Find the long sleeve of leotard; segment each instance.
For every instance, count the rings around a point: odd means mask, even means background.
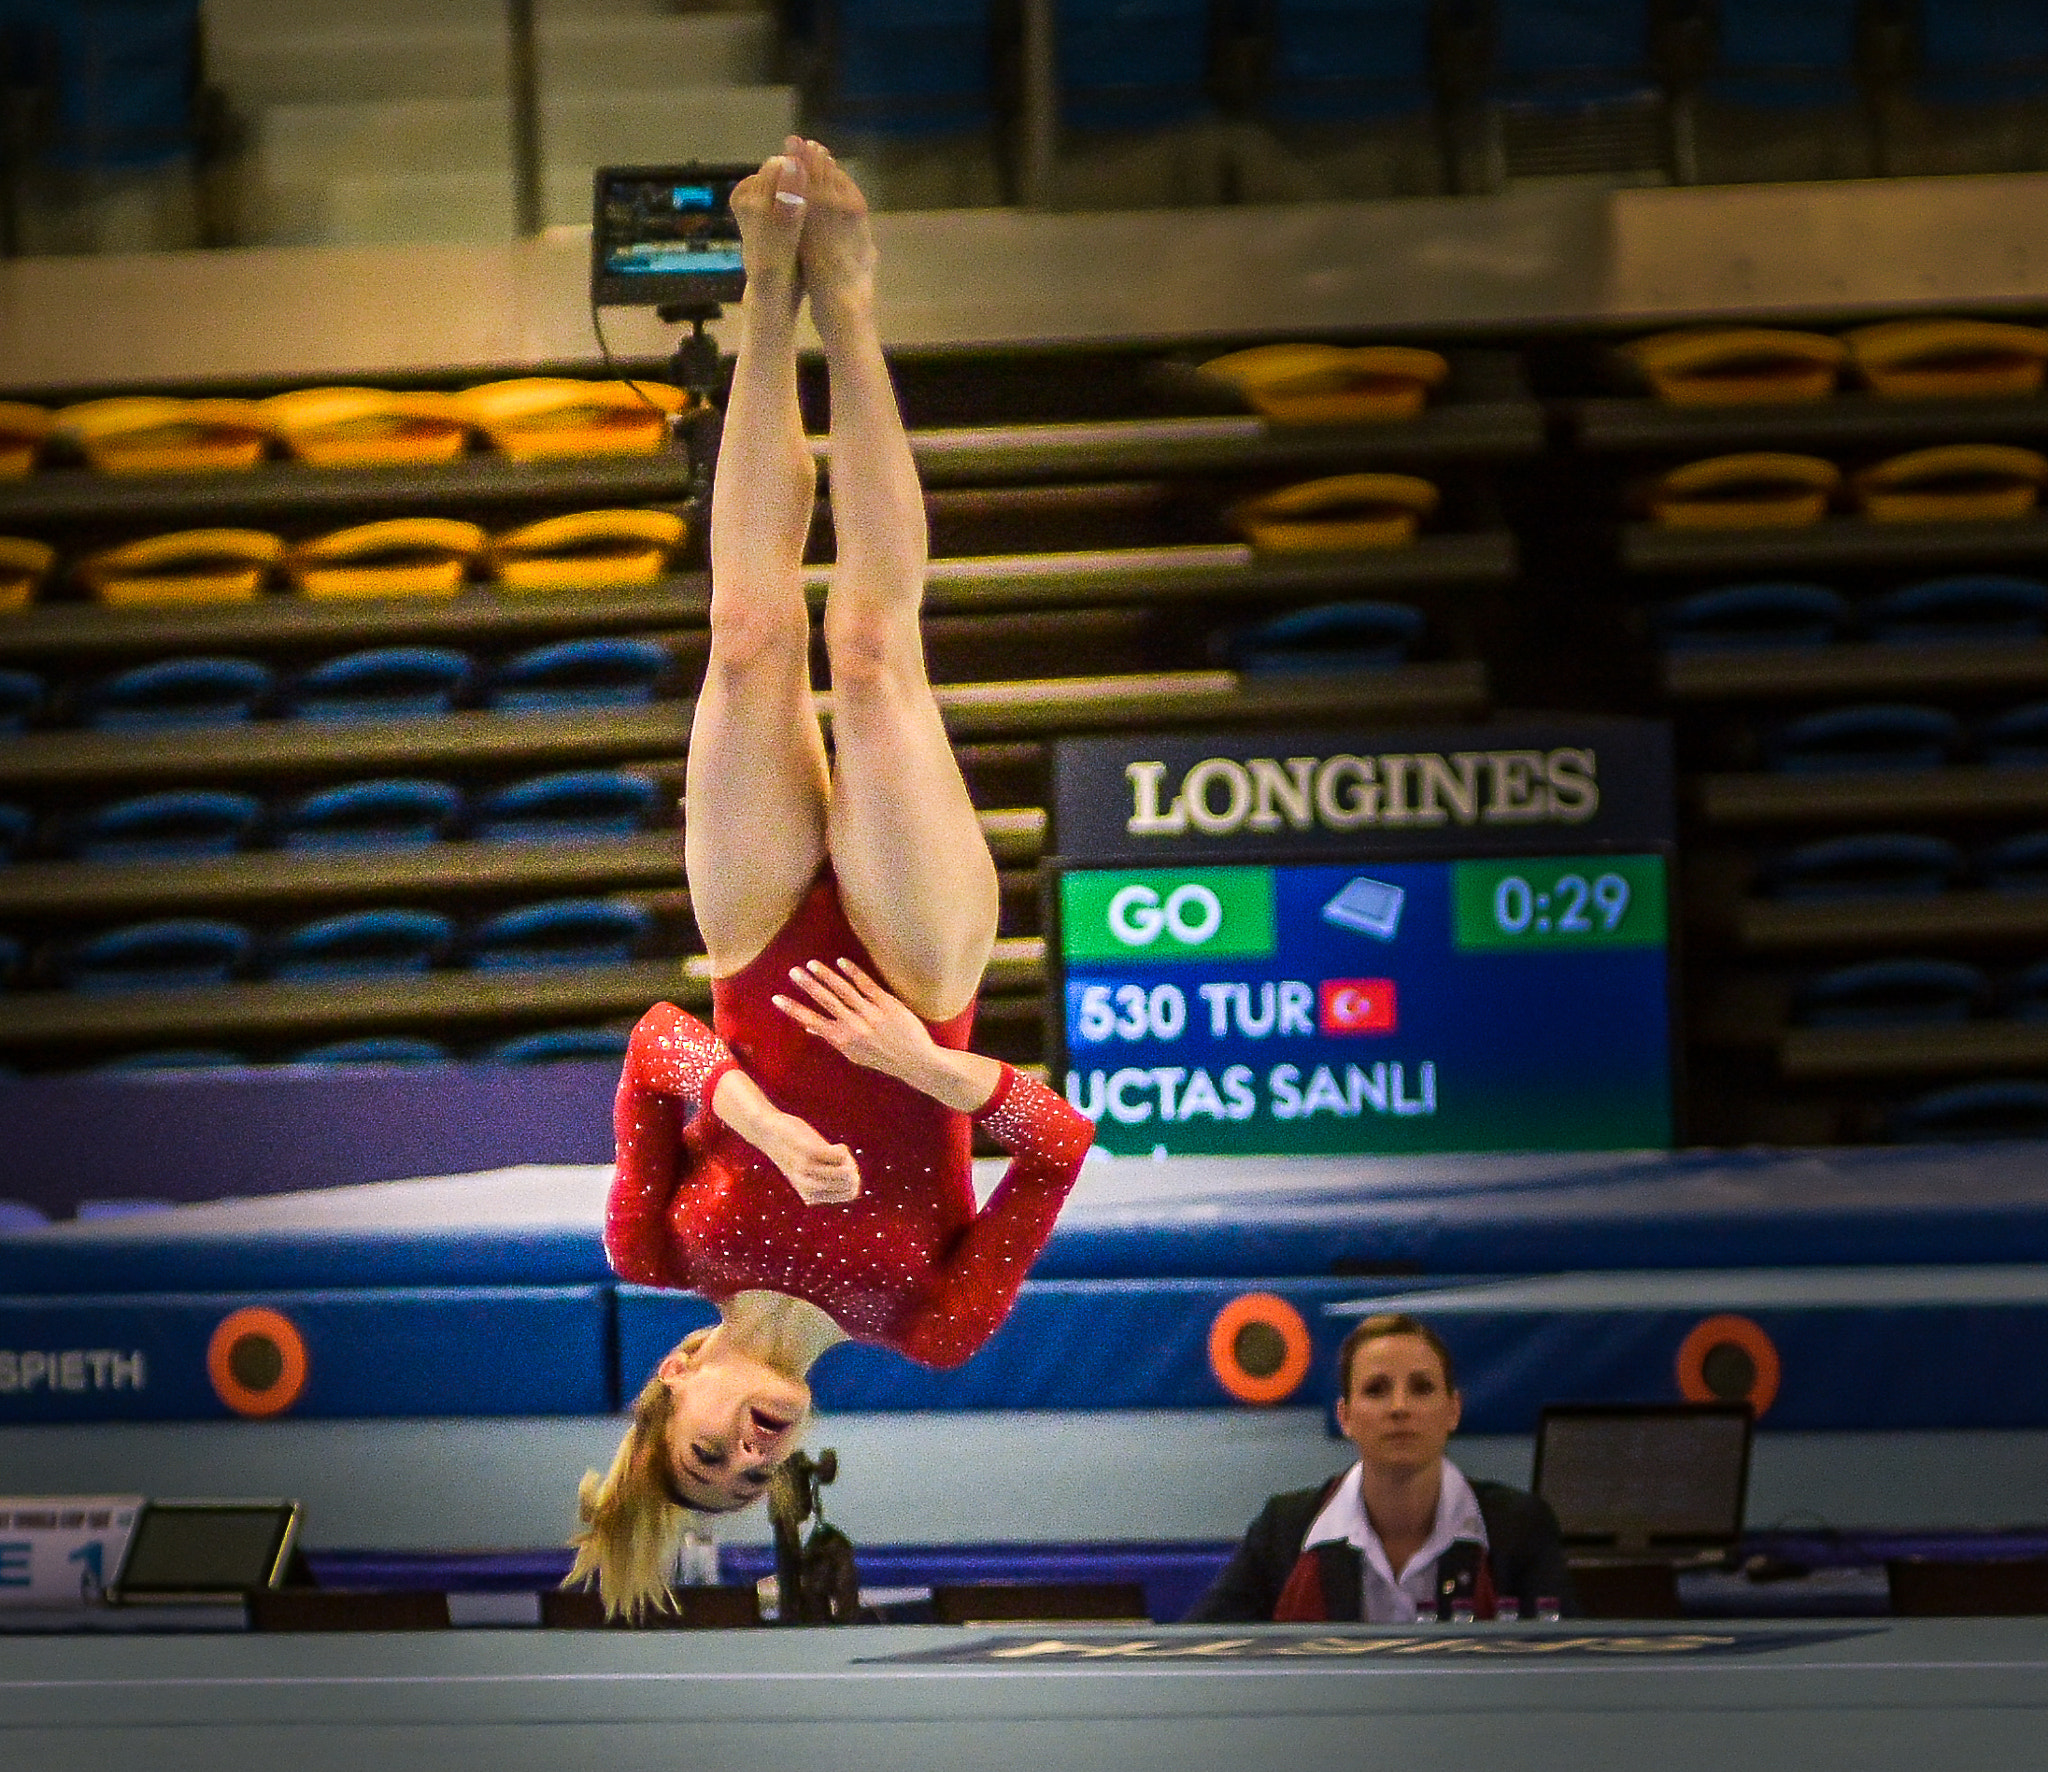
[[[677,1268],[668,1212],[690,1165],[684,1139],[716,1123],[710,1103],[718,1081],[737,1062],[723,1041],[695,1016],[664,1002],[648,1011],[632,1034],[615,1101],[616,1174],[607,1200],[604,1245],[613,1269],[625,1280],[650,1286],[685,1287],[690,1282]]]
[[[960,1365],[986,1341],[1007,1316],[1076,1179],[1093,1136],[1092,1123],[1044,1085],[1006,1065],[994,1093],[973,1118],[1014,1156],[1000,1184],[949,1254],[937,1280],[905,1332],[900,1351],[921,1363],[942,1368]]]

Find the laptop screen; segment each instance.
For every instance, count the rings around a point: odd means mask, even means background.
[[[1738,1536],[1742,1525],[1752,1421],[1747,1405],[1655,1405],[1647,1406],[1553,1406],[1544,1411],[1537,1439],[1535,1491],[1554,1510],[1567,1543],[1606,1544],[1627,1548],[1728,1542]]]

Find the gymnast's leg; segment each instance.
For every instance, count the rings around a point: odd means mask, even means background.
[[[806,172],[793,137],[790,154],[771,160],[734,190],[732,205],[741,227],[747,276],[741,335],[712,496],[710,657],[692,728],[685,787],[685,856],[694,912],[715,976],[738,971],[764,949],[801,899],[825,857],[827,777],[822,737],[811,699],[808,620],[801,585],[802,554],[815,500],[815,471],[803,433],[797,398],[794,328],[798,304],[797,249],[806,209]]]
[[[801,246],[803,277],[827,360],[831,406],[830,485],[838,556],[823,624],[832,672],[834,764],[827,837],[846,914],[898,996],[926,1019],[946,1019],[966,1007],[977,987],[994,939],[999,902],[995,869],[927,679],[918,619],[928,544],[923,499],[874,320],[874,248],[862,195],[822,146],[805,147],[810,203]]]

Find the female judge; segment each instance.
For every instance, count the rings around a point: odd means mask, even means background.
[[[1502,1600],[1514,1599],[1522,1617],[1576,1611],[1559,1529],[1542,1500],[1503,1484],[1468,1480],[1444,1454],[1462,1409],[1449,1350],[1430,1327],[1404,1314],[1385,1313],[1362,1319],[1340,1345],[1337,1421],[1360,1456],[1347,1471],[1318,1486],[1272,1497],[1189,1620],[1193,1622],[1408,1622],[1469,1609],[1474,1619],[1493,1619]]]
[[[633,1033],[616,1105],[617,1175],[607,1207],[606,1252],[623,1279],[706,1294],[721,1318],[671,1351],[641,1394],[609,1472],[584,1477],[574,1580],[595,1576],[609,1611],[662,1603],[678,1537],[693,1515],[729,1511],[760,1497],[800,1438],[810,1399],[805,1373],[826,1347],[851,1336],[937,1367],[960,1364],[1002,1323],[1077,1174],[1093,1129],[1040,1083],[967,1048],[977,989],[997,928],[997,875],[926,677],[918,619],[927,547],[923,497],[874,324],[874,246],[862,195],[822,146],[794,138],[732,194],[747,276],[741,335],[712,497],[710,659],[694,718],[685,785],[685,857],[693,908],[712,968],[714,1032],[667,1003],[652,1009]],[[822,621],[833,692],[830,763],[812,699],[802,563],[816,480],[798,409],[794,326],[805,296],[826,357],[831,405],[830,481],[838,557]],[[970,1138],[976,1123],[1013,1153],[1007,1175],[981,1211],[970,1188]]]

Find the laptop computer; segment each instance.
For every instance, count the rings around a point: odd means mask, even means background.
[[[1749,1404],[1550,1405],[1543,1410],[1536,1440],[1534,1490],[1556,1514],[1566,1548],[1578,1560],[1604,1557],[1702,1562],[1716,1560],[1734,1543],[1742,1530],[1753,1425]]]

